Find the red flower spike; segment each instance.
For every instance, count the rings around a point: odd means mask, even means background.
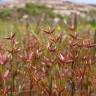
[[[74,34],[69,34],[70,37],[74,40],[78,40],[82,39],[78,36],[80,35],[76,33],[73,35]]]
[[[78,57],[78,53],[76,48],[72,48],[70,53],[70,57],[73,61],[77,61],[76,60]]]
[[[80,81],[83,79],[84,75],[84,70],[81,68],[80,68],[76,70],[75,73],[77,77]]]
[[[2,54],[0,52],[0,63],[1,65],[9,63],[9,62],[12,58],[11,54],[8,54],[7,52]]]
[[[42,54],[42,50],[41,49],[37,49],[36,52],[37,57],[39,58]]]
[[[53,63],[49,58],[45,57],[44,58],[42,64],[46,65],[49,69],[51,67]]]
[[[73,15],[72,24],[70,30],[75,31],[76,31],[77,27],[77,13],[72,13]]]
[[[77,15],[78,17],[77,13],[71,13],[73,14],[72,23],[71,21],[71,26],[68,25],[67,22],[64,22],[67,27],[72,31],[75,32],[77,29]]]
[[[48,46],[47,47],[50,52],[55,52],[57,48],[52,46],[54,45],[52,43],[48,43]]]
[[[8,70],[4,73],[3,77],[5,81],[7,79],[9,74],[9,70]]]
[[[63,34],[63,32],[60,32],[62,33],[55,37],[50,37],[50,41],[51,39],[54,43],[61,42]]]
[[[32,61],[33,53],[34,52],[27,53],[26,51],[23,58],[23,60],[26,62],[31,62]]]
[[[4,39],[12,40],[15,36],[16,34],[11,32],[11,33],[10,37],[5,37]]]
[[[1,88],[2,96],[8,96],[8,89],[6,88],[2,89]]]
[[[55,30],[55,28],[51,29],[49,28],[48,32],[47,30],[44,30],[42,31],[48,34],[52,34]]]
[[[15,47],[16,44],[17,46],[18,42],[16,40],[16,33],[12,33],[12,31],[10,37],[8,37],[4,38],[10,40],[12,45]]]
[[[65,64],[68,63],[72,63],[73,61],[74,60],[69,60],[66,55],[65,57],[64,55],[60,53],[59,58],[60,61]]]

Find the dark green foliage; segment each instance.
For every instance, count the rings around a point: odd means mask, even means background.
[[[95,28],[96,26],[96,19],[92,19],[90,22],[91,26]]]
[[[63,17],[59,15],[54,13],[52,9],[47,7],[43,5],[29,4],[25,4],[27,5],[23,8],[21,8],[17,9],[19,13],[20,12],[22,14],[27,14],[35,16],[39,15],[39,16],[43,14],[45,14],[50,17],[53,18],[58,17],[62,18]]]
[[[0,9],[0,18],[2,19],[6,19],[4,18],[10,17],[13,12],[13,9],[3,8],[4,9]]]
[[[4,20],[9,18],[10,19],[15,18],[11,16],[15,16],[12,14],[17,14],[19,18],[22,18],[24,14],[25,16],[26,14],[30,16],[38,18],[36,17],[42,17],[43,14],[45,17],[52,18],[52,19],[56,17],[61,18],[59,19],[64,19],[62,18],[64,17],[59,14],[54,13],[52,8],[49,8],[43,5],[30,4],[26,4],[26,6],[21,8],[14,8],[12,9],[8,8],[4,8],[0,9],[0,19],[4,19]]]

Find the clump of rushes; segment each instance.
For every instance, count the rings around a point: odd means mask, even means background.
[[[1,43],[0,44],[0,96],[90,96],[94,90],[96,90],[95,84],[96,84],[95,76],[95,72],[94,68],[96,63],[96,55],[92,54],[96,51],[92,49],[96,49],[95,36],[92,37],[94,38],[88,38],[80,35],[77,31],[77,18],[78,16],[75,12],[73,15],[72,22],[71,26],[66,23],[67,25],[66,26],[69,30],[68,34],[63,32],[59,33],[56,32],[55,28],[49,28],[48,30],[42,29],[38,35],[30,33],[23,38],[22,43],[17,42],[15,33],[11,33],[11,34],[8,38],[4,38],[9,41],[10,47],[8,47],[8,48]]]

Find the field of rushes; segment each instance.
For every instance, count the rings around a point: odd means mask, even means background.
[[[1,39],[0,46],[0,81],[1,79],[0,86],[0,95],[3,96],[95,96],[96,94],[96,74],[95,76],[96,70],[95,66],[96,62],[96,33],[92,34],[90,30],[87,30],[86,35],[83,31],[82,33],[78,32],[77,25],[77,14],[74,13],[72,16],[73,16],[71,24],[69,26],[68,22],[65,22],[64,26],[67,31],[68,32],[66,32],[60,28],[55,28],[52,26],[44,28],[45,27],[40,26],[39,30],[35,30],[39,27],[38,26],[34,28],[34,25],[26,24],[22,25],[18,22],[14,23],[10,22],[1,22],[1,26],[0,31],[1,33],[3,30],[4,33],[0,35]],[[85,30],[84,27],[82,30],[86,31]],[[37,33],[34,32],[36,31]]]

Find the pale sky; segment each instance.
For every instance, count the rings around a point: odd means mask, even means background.
[[[70,1],[78,3],[90,3],[88,4],[92,3],[90,4],[96,4],[96,0],[63,0],[66,1]],[[13,0],[0,0],[0,2],[7,1],[15,1]]]
[[[89,3],[96,4],[96,0],[67,0],[65,1],[70,1],[78,3],[88,3],[91,4]]]

